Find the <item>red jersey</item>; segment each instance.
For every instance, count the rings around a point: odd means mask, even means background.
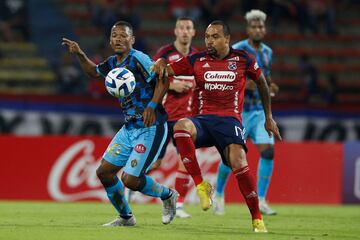
[[[168,115],[168,121],[175,121],[179,119],[184,117],[191,116],[192,112],[192,99],[193,89],[187,92],[179,93],[173,90],[169,90],[165,96],[163,102],[164,107]],[[164,58],[168,63],[172,63],[178,60],[184,56],[175,48],[174,44],[169,44],[160,48],[157,52],[153,59],[155,61],[160,58]],[[178,81],[187,81],[191,82],[194,87],[194,76],[183,76],[179,75],[179,76],[170,77],[168,81],[176,83]],[[195,48],[191,47],[189,54],[197,52]]]
[[[196,84],[194,104],[197,108],[197,114],[212,114],[220,116],[233,116],[241,121],[240,113],[242,112],[246,79],[248,77],[257,81],[261,74],[261,70],[253,56],[242,50],[236,50],[231,48],[229,53],[223,60],[218,60],[213,58],[205,52],[196,53],[183,58],[176,62],[170,64],[176,75],[194,75]]]

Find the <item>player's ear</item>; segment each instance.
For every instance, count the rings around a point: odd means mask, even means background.
[[[228,44],[230,44],[230,35],[229,35],[225,37],[227,45]]]
[[[132,36],[131,42],[132,46],[135,42],[135,36]]]

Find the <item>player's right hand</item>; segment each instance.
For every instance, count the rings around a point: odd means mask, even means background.
[[[267,118],[265,122],[265,128],[268,133],[271,138],[272,134],[274,134],[276,138],[278,138],[281,142],[282,140],[282,136],[281,138],[280,132],[277,125],[275,121],[272,117],[269,118]]]
[[[81,54],[82,52],[82,51],[77,42],[71,40],[66,38],[62,38],[62,45],[64,45],[68,46],[68,49],[70,53]]]

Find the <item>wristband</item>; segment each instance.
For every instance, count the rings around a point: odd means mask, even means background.
[[[155,109],[157,107],[157,103],[156,103],[152,101],[150,101],[147,106],[148,107]]]

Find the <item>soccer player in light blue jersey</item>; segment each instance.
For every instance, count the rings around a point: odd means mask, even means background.
[[[259,206],[262,214],[269,215],[276,215],[275,211],[269,207],[266,201],[266,195],[273,170],[274,160],[274,136],[270,137],[264,127],[265,117],[259,93],[254,82],[248,78],[246,86],[243,112],[242,114],[243,124],[245,128],[245,138],[250,137],[260,153],[260,158],[258,166],[258,186]],[[264,75],[270,87],[270,93],[272,97],[279,91],[277,85],[272,82],[270,71],[272,60],[272,49],[262,42],[266,33],[265,23],[266,19],[266,14],[259,10],[252,10],[246,13],[247,29],[248,39],[235,43],[232,47],[235,49],[241,49],[255,56],[256,60]],[[219,215],[224,214],[224,189],[230,173],[231,169],[220,162],[217,179],[214,212]]]
[[[108,197],[118,214],[117,218],[113,221],[102,226],[132,226],[136,224],[136,220],[129,205],[124,196],[123,184],[128,188],[134,191],[138,191],[146,195],[161,198],[163,205],[162,223],[168,224],[174,219],[176,212],[176,204],[178,192],[158,183],[152,178],[146,175],[147,171],[157,159],[167,137],[168,131],[166,120],[167,115],[161,103],[169,85],[166,78],[159,79],[149,70],[153,63],[149,56],[132,48],[135,40],[132,27],[128,22],[118,21],[111,29],[110,44],[115,54],[96,66],[86,55],[75,41],[64,38],[62,44],[68,46],[70,53],[76,54],[82,68],[92,78],[105,78],[109,71],[118,67],[124,67],[128,69],[135,75],[136,85],[134,92],[128,97],[119,99],[121,109],[125,116],[125,123],[112,140],[104,154],[100,165],[97,170],[97,175],[105,189]],[[121,182],[116,174],[122,169]]]

